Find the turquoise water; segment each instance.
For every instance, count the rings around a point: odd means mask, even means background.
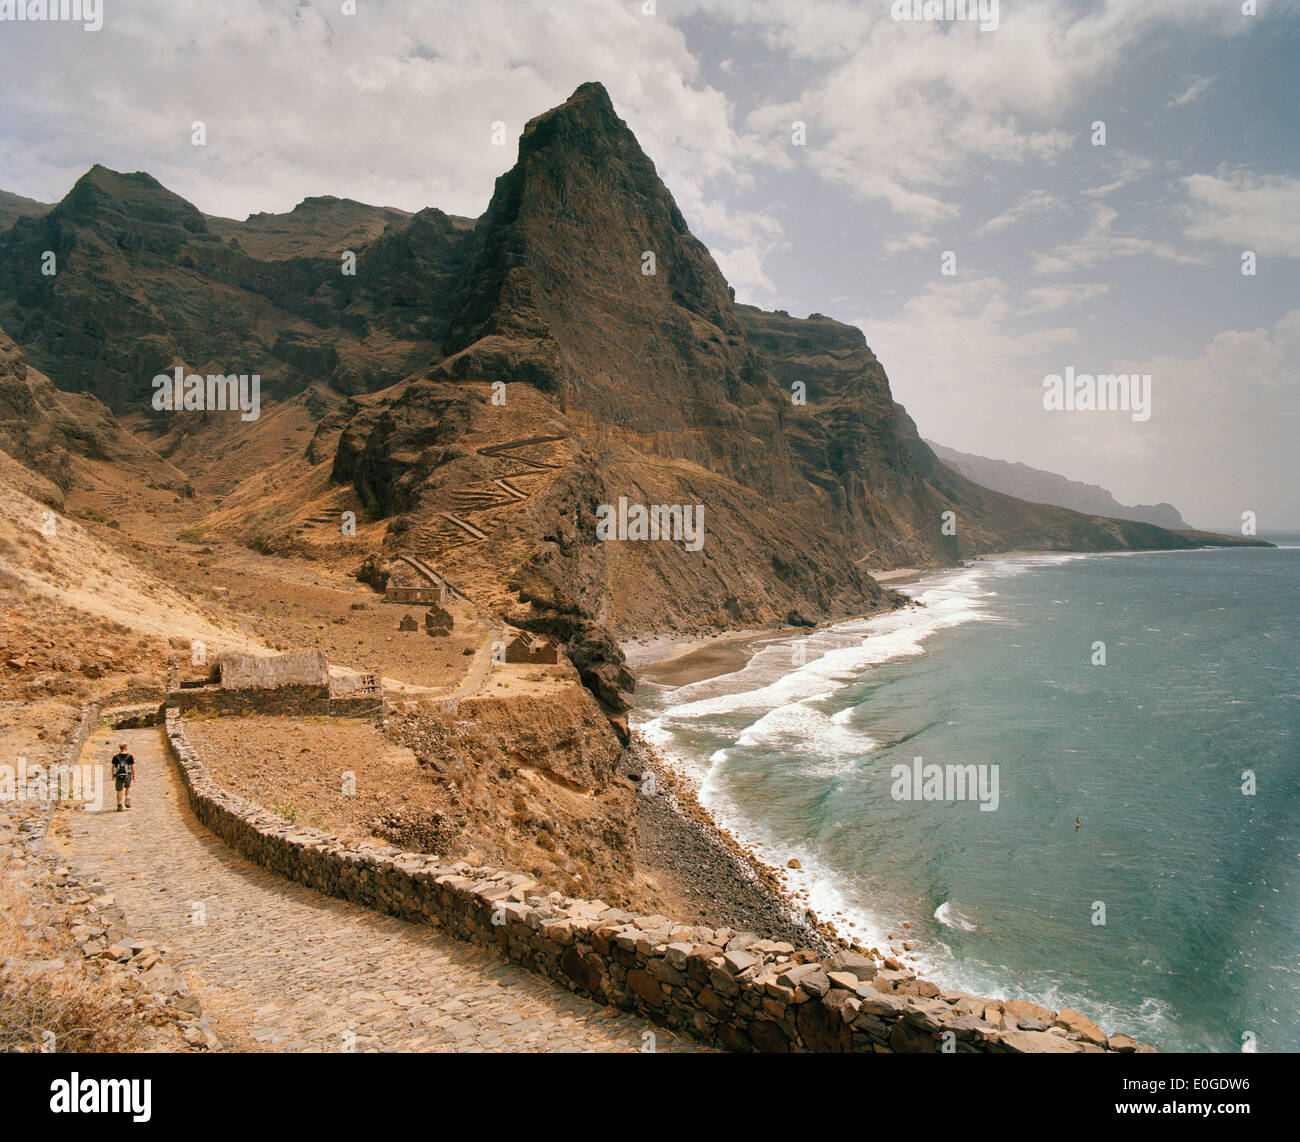
[[[766,644],[739,673],[677,689],[642,685],[639,726],[693,776],[713,814],[778,868],[797,857],[804,867],[789,878],[817,913],[871,946],[910,940],[922,973],[942,984],[983,994],[1079,1008],[1105,1026],[1170,1050],[1238,1051],[1249,1034],[1260,1051],[1300,1049],[1300,657],[1300,548],[1024,558],[975,563],[906,588],[922,606]],[[997,808],[983,811],[978,800],[896,800],[892,768],[922,764],[997,766]],[[1255,795],[1242,793],[1246,770],[1254,771]],[[1105,643],[1106,665],[1092,665],[1098,641]]]

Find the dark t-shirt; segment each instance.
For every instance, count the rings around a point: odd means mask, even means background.
[[[135,762],[133,755],[119,752],[111,760],[113,777],[121,776],[126,777],[132,776]]]

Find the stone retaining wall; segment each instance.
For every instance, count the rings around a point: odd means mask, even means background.
[[[327,687],[286,685],[270,689],[249,688],[233,690],[216,687],[196,687],[169,691],[164,702],[165,709],[219,716],[254,714],[281,716],[305,716],[362,718],[382,715],[382,698],[374,694],[355,697],[332,697]]]
[[[168,709],[165,729],[196,816],[233,848],[272,871],[313,888],[410,921],[430,924],[462,939],[499,948],[506,956],[590,1000],[637,1012],[653,1022],[691,1033],[708,1043],[730,1050],[854,1052],[1093,1052],[1138,1050],[1136,1042],[1123,1036],[1109,1037],[1076,1011],[1053,1012],[1022,1000],[997,1001],[938,989],[889,960],[883,970],[869,958],[844,951],[821,962],[814,953],[745,933],[681,924],[662,916],[642,916],[545,890],[528,876],[458,863],[446,868],[433,856],[377,846],[352,847],[318,830],[295,826],[217,785],[188,742],[179,713]]]
[[[113,729],[134,729],[163,724],[164,716],[163,706],[159,704],[143,704],[139,705],[119,706],[105,709],[101,716],[103,723]]]

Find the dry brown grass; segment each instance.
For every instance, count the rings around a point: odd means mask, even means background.
[[[148,1036],[144,1027],[132,1017],[133,1006],[103,981],[89,977],[82,968],[81,955],[68,938],[57,949],[29,937],[20,924],[32,910],[32,897],[13,874],[7,861],[0,865],[0,1052],[124,1052],[148,1049]],[[33,974],[28,970],[34,963],[58,957],[65,966]],[[45,1032],[54,1033],[51,1043]]]

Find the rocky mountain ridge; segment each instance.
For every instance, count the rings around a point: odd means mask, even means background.
[[[76,485],[88,486],[108,472],[138,484],[188,495],[186,475],[165,461],[119,424],[108,409],[92,395],[61,391],[43,374],[29,366],[13,340],[0,328],[0,451],[30,471],[37,480],[24,482],[23,492],[56,508],[63,508],[65,496]]]
[[[20,217],[39,217],[51,209],[51,204],[45,203],[7,191],[0,190],[0,231],[6,230]]]
[[[1050,504],[1089,514],[1138,521],[1173,530],[1191,530],[1173,504],[1165,503],[1126,506],[1118,502],[1110,492],[1098,485],[1072,480],[1055,473],[1017,462],[1010,462],[959,451],[927,440],[926,442],[943,463],[981,485],[1027,501]]]
[[[805,320],[740,304],[601,85],[591,82],[525,126],[515,165],[498,179],[488,210],[474,223],[431,208],[413,214],[331,198],[308,199],[288,215],[254,215],[243,223],[208,217],[148,176],[94,168],[47,214],[19,218],[0,237],[0,320],[33,364],[64,388],[93,392],[147,440],[171,434],[165,452],[241,508],[209,516],[209,533],[302,557],[360,559],[304,538],[344,488],[377,520],[359,547],[373,576],[395,555],[416,555],[484,611],[564,640],[588,685],[611,707],[625,705],[631,685],[615,640],[629,635],[751,626],[809,625],[897,604],[869,569],[946,566],[973,555],[1006,549],[1077,550],[1190,547],[1225,540],[1023,501],[976,484],[937,458],[891,395],[887,377],[860,330],[815,313]],[[184,424],[148,411],[151,377],[178,364],[197,372],[259,373],[268,417],[246,426],[200,416]],[[598,513],[618,504],[669,513],[690,507],[703,517],[703,544],[597,535]],[[275,456],[274,478],[231,467],[230,456]],[[40,272],[45,250],[58,257],[57,274]],[[356,246],[355,273],[348,273],[342,243]]]

